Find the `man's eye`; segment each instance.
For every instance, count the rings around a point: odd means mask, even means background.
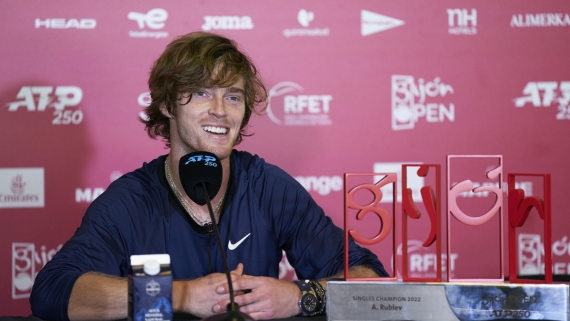
[[[207,95],[206,92],[202,91],[197,91],[199,92],[195,92],[194,95],[196,95],[198,97],[203,97]]]

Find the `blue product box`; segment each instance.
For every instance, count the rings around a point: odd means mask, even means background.
[[[170,267],[170,256],[167,254],[155,254],[151,255],[135,255],[131,256],[131,273],[129,276],[129,321],[172,321],[172,277]]]

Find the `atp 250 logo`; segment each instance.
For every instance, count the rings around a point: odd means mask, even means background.
[[[67,125],[72,124],[76,125],[81,123],[83,119],[83,111],[76,109],[77,110],[66,109],[66,108],[78,106],[83,98],[83,94],[82,89],[76,86],[23,86],[15,97],[20,100],[8,103],[8,111],[15,112],[24,107],[28,112],[44,112],[51,108],[54,109],[52,125]]]
[[[557,120],[570,120],[570,81],[553,81],[531,82],[533,81],[527,83],[522,92],[524,96],[515,98],[514,101],[516,107],[520,108],[531,105],[535,107],[546,107],[546,108],[557,105],[558,112],[555,116]]]

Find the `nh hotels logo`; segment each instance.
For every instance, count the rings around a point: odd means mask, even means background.
[[[366,36],[383,31],[404,25],[404,21],[369,11],[365,10],[361,10],[361,35]]]

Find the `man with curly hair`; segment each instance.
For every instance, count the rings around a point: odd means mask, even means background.
[[[78,230],[37,276],[30,299],[34,316],[46,319],[70,320],[115,319],[126,318],[128,309],[128,281],[131,255],[169,253],[173,280],[172,304],[174,310],[201,318],[225,311],[229,298],[227,281],[211,225],[218,224],[223,244],[227,244],[227,258],[232,271],[233,286],[240,309],[255,319],[284,318],[295,315],[313,315],[325,312],[326,278],[343,275],[344,234],[323,212],[301,185],[279,168],[266,162],[256,155],[233,149],[243,138],[252,113],[260,114],[266,106],[267,94],[256,68],[249,57],[239,50],[234,41],[215,34],[198,32],[184,35],[171,42],[153,66],[148,83],[152,102],[145,110],[147,117],[143,122],[151,138],[161,137],[171,151],[114,181],[89,207]],[[196,150],[214,153],[221,160],[223,175],[220,191],[212,198],[216,222],[211,222],[207,207],[196,204],[185,194],[178,172],[178,164],[181,157]],[[349,253],[350,273],[355,277],[373,277],[387,274],[375,255],[351,241]],[[298,276],[303,281],[288,282],[277,278],[283,250]],[[311,293],[316,300],[312,311],[307,311],[302,303],[302,291]]]

